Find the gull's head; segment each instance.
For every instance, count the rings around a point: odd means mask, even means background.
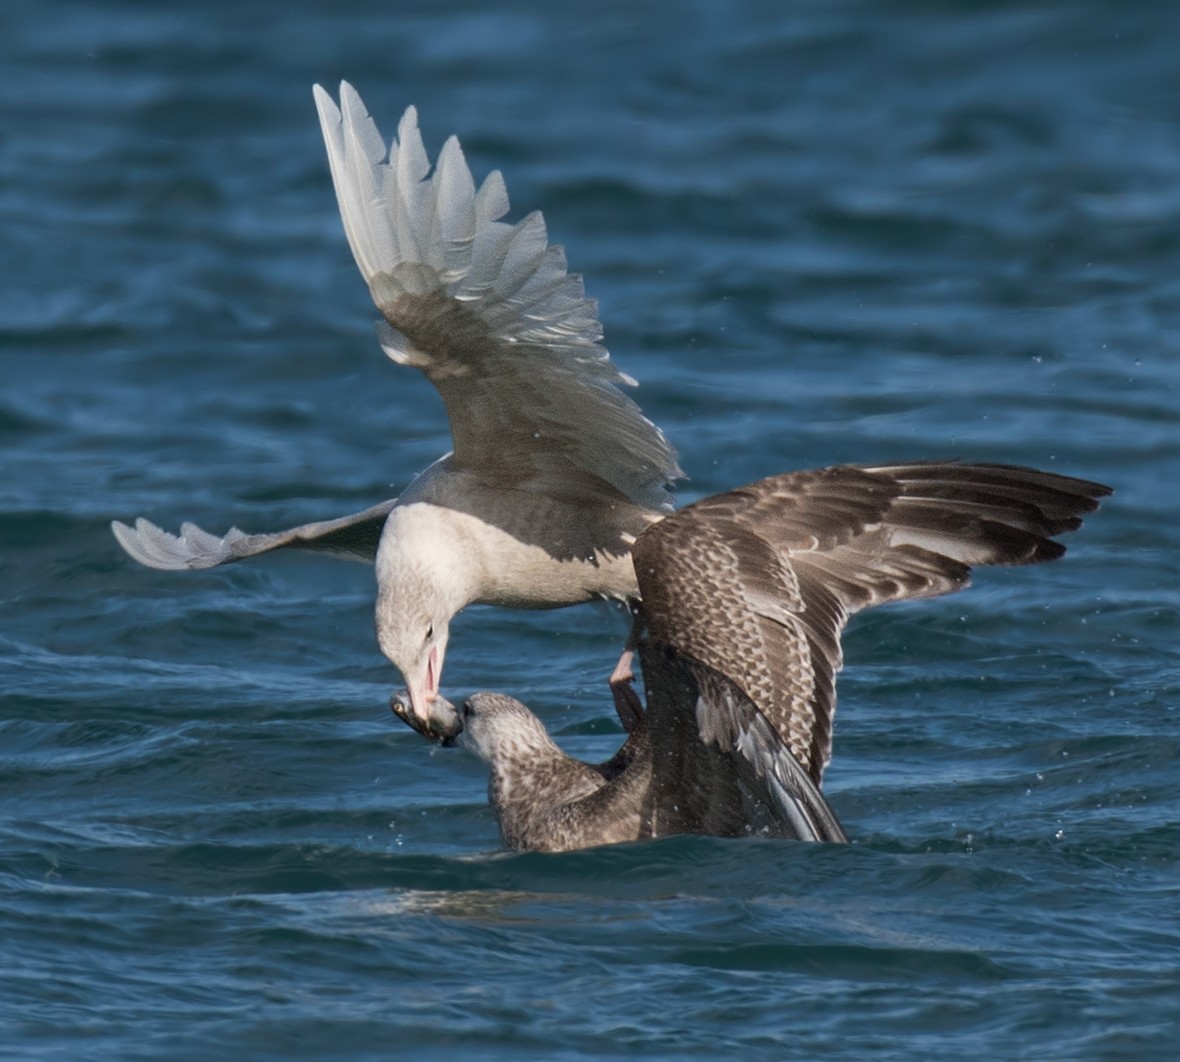
[[[399,580],[396,585],[382,584],[379,591],[376,618],[377,635],[381,650],[401,673],[407,688],[410,713],[421,728],[429,729],[439,691],[452,614],[443,597],[427,578]]]
[[[541,752],[552,752],[560,755],[541,722],[533,712],[520,702],[506,695],[492,692],[475,693],[465,701],[462,710],[463,744],[486,762],[494,766],[501,765],[521,757],[532,757]]]
[[[454,533],[454,515],[446,508],[431,504],[400,501],[389,514],[383,531],[376,560],[377,591],[376,628],[380,649],[400,671],[407,687],[411,718],[405,721],[427,728],[432,717],[432,705],[438,697],[451,620],[458,611],[479,597],[473,590],[468,543]],[[428,469],[420,479],[431,477]]]

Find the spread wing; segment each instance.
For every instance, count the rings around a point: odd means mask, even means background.
[[[830,757],[836,674],[842,665],[840,635],[851,613],[889,601],[938,595],[967,586],[971,566],[1028,564],[1054,559],[1065,549],[1051,537],[1075,529],[1110,488],[1082,480],[1012,466],[933,462],[879,467],[846,466],[778,475],[695,503],[652,526],[638,538],[633,553],[649,638],[734,682],[817,784]]]
[[[411,106],[388,149],[354,89],[342,83],[339,107],[319,85],[314,90],[342,219],[352,252],[383,318],[379,328],[383,348],[394,361],[420,368],[439,391],[446,405],[454,443],[454,468],[474,471],[504,485],[544,489],[544,484],[575,480],[604,484],[643,506],[668,507],[667,483],[682,475],[670,444],[619,386],[634,383],[614,367],[604,346],[595,303],[585,297],[580,276],[568,274],[563,249],[548,244],[544,219],[535,212],[513,226],[500,221],[510,207],[501,175],[494,171],[477,190],[457,139],[447,140],[432,171]]]
[[[282,548],[295,548],[320,551],[355,560],[373,563],[384,522],[397,500],[391,499],[357,513],[331,520],[309,523],[275,533],[247,534],[234,527],[223,537],[214,536],[191,523],[182,524],[179,535],[174,535],[140,517],[133,528],[117,520],[110,526],[117,540],[131,557],[147,567],[167,570],[204,569],[230,563]]]

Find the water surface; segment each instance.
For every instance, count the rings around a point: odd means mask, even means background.
[[[0,1052],[11,1058],[932,1058],[1157,1058],[1180,1030],[1180,756],[1177,547],[1180,369],[1180,14],[1167,4],[601,3],[586,11],[540,3],[171,4],[11,2],[0,35],[0,269],[0,933]],[[1050,567],[981,573],[969,593],[860,616],[850,630],[828,794],[855,843],[845,848],[684,838],[553,857],[500,852],[480,765],[460,750],[432,750],[387,712],[395,676],[372,637],[372,571],[295,554],[207,573],[152,573],[122,555],[107,529],[112,517],[264,530],[347,512],[391,495],[449,445],[441,403],[423,380],[385,360],[336,213],[309,88],[352,80],[386,131],[415,102],[430,151],[458,132],[477,176],[502,168],[517,216],[538,207],[599,303],[611,351],[682,454],[683,501],[792,467],[937,456],[1020,462],[1105,481],[1118,491]],[[605,606],[535,616],[472,608],[457,621],[446,675],[451,691],[502,688],[530,702],[574,754],[606,757],[620,741],[605,685],[625,624]]]

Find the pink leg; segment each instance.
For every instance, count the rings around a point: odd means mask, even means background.
[[[643,706],[631,684],[634,678],[632,663],[643,625],[638,612],[633,612],[634,618],[632,628],[620,658],[609,680],[612,694],[621,724],[628,733],[634,732],[642,723],[645,715]]]

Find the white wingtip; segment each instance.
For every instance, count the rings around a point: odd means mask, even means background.
[[[502,245],[513,234],[510,226],[496,223],[510,208],[500,173],[492,172],[478,191],[458,140],[449,137],[433,169],[419,130],[417,108],[408,106],[398,125],[397,135],[387,146],[358,93],[348,82],[341,82],[339,104],[318,84],[313,91],[343,225],[358,268],[371,287],[378,275],[395,273],[404,263],[427,267],[434,272],[432,283],[461,298],[478,297],[500,271]]]
[[[635,380],[617,371],[604,348],[596,304],[586,296],[580,276],[569,273],[563,249],[550,245],[545,223],[538,211],[511,225],[500,220],[510,209],[502,175],[493,171],[478,189],[457,138],[447,140],[432,171],[413,105],[404,111],[395,139],[387,145],[356,91],[342,81],[337,104],[319,85],[313,90],[345,233],[359,268],[385,320],[379,325],[382,347],[393,360],[442,375],[470,371],[461,358],[473,361],[492,343],[517,350],[515,373],[522,378],[553,381],[560,391],[554,398],[565,418],[565,436],[574,461],[644,505],[668,506],[667,483],[682,476],[670,444],[616,385],[633,386]],[[435,304],[425,319],[408,296],[448,296],[462,313],[448,320]],[[477,345],[463,338],[474,314],[482,334]],[[442,343],[438,333],[449,326],[457,332]]]
[[[119,521],[112,521],[111,528],[116,540],[131,557],[145,566],[160,570],[185,570],[209,568],[225,562],[230,556],[226,541],[233,535],[233,530],[224,538],[218,538],[191,524],[182,525],[180,536],[171,534],[141,517],[137,519],[133,528]]]

